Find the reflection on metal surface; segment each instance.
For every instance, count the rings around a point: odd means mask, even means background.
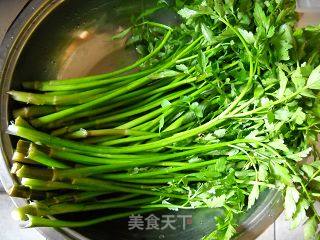
[[[6,32],[10,25],[16,17],[20,11],[28,1],[29,0],[0,0],[0,44]]]
[[[103,33],[94,31],[92,29],[79,32],[72,40],[69,45],[65,47],[65,50],[62,49],[63,54],[56,60],[59,67],[57,75],[57,79],[63,79],[83,76],[93,74],[97,74],[113,70],[131,63],[136,58],[134,52],[125,49],[125,40],[112,40],[113,32],[112,27],[108,27]]]
[[[91,34],[86,30],[85,30],[81,32],[80,32],[78,36],[79,36],[79,38],[83,40],[87,38],[89,38],[87,37]]]

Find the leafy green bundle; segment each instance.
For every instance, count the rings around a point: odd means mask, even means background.
[[[182,1],[177,0],[173,5],[162,0],[156,8],[148,10],[135,19],[134,25],[114,38],[120,38],[130,34],[126,43],[134,46],[142,57],[131,65],[110,73],[82,78],[22,83],[31,92],[9,91],[15,100],[32,105],[14,111],[15,123],[9,126],[8,132],[26,140],[19,140],[13,159],[12,173],[20,179],[22,184],[11,189],[11,195],[30,199],[30,204],[16,210],[18,217],[28,221],[28,226],[79,227],[140,213],[166,208],[176,209],[211,208],[221,208],[225,214],[217,218],[217,228],[204,239],[229,239],[235,235],[237,223],[236,217],[252,207],[261,192],[267,189],[277,189],[283,193],[286,218],[292,221],[292,228],[304,223],[305,239],[313,239],[316,234],[320,218],[314,207],[320,193],[320,165],[317,141],[320,114],[318,97],[320,88],[319,27],[295,28],[298,19],[295,10],[295,0],[252,1],[248,0],[204,0]],[[84,221],[65,221],[46,217],[71,212],[87,211],[119,207],[119,213]],[[181,16],[181,25],[170,26],[150,21],[149,15],[161,7],[170,8]],[[130,71],[139,68],[138,72]]]

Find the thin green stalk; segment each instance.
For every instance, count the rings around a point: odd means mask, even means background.
[[[224,48],[220,45],[222,44],[218,44],[213,48],[211,48],[202,52],[204,52],[204,54],[209,54],[207,55],[211,56],[223,49]],[[198,57],[198,54],[194,54],[194,55],[188,57],[182,58],[176,61],[177,64],[180,64],[185,62],[188,61],[195,59]]]
[[[61,168],[61,169],[65,168],[69,168],[71,167],[66,164],[61,162],[49,157],[49,156],[37,149],[36,145],[32,143],[31,143],[28,151],[28,155],[27,158],[46,166],[53,168]]]
[[[25,141],[21,140],[20,139],[17,143],[16,148],[13,154],[12,159],[13,162],[17,162],[27,164],[37,164],[37,163],[27,158],[28,150],[30,146],[30,142]]]
[[[20,117],[25,118],[36,117],[41,116],[55,112],[64,109],[68,107],[52,106],[28,106],[26,107],[25,107],[13,110],[13,114],[14,118]]]
[[[185,166],[189,164],[190,163],[182,162],[166,161],[164,162],[150,164],[153,166],[161,166],[170,167]]]
[[[147,198],[142,198],[125,201],[123,201],[104,203],[96,202],[98,203],[64,203],[48,206],[41,204],[37,204],[37,203],[26,208],[22,207],[17,209],[18,215],[23,216],[27,214],[30,214],[34,216],[38,216],[55,215],[69,213],[82,212],[98,210],[106,209],[121,208],[134,208],[142,204],[151,203],[159,198],[149,197]]]
[[[70,149],[83,152],[89,152],[105,154],[116,153],[126,153],[143,151],[149,148],[141,148],[141,146],[152,145],[152,146],[158,143],[160,141],[157,141],[137,146],[122,147],[114,148],[96,145],[90,145],[77,142],[69,140],[62,139],[39,131],[18,126],[14,125],[10,125],[8,129],[9,133],[13,134],[23,138],[51,146],[62,147],[66,149]],[[243,143],[247,142],[251,142],[253,140],[245,139],[238,139],[233,141],[214,144],[210,145],[215,148],[216,147],[225,146],[229,144]],[[207,146],[199,146],[199,150]],[[158,148],[162,146],[157,146],[153,148]],[[174,134],[173,137],[179,134]],[[129,151],[122,151],[125,150],[129,149]]]
[[[34,129],[27,121],[20,117],[19,117],[15,119],[15,124],[16,124],[20,126],[25,128]]]
[[[89,152],[85,152],[77,150],[68,149],[64,148],[50,148],[49,151],[49,155],[52,157],[61,157],[65,156],[62,154],[75,154],[74,158],[81,157],[78,155],[82,155],[85,157],[89,157],[87,156],[93,157],[111,159],[122,159],[127,160],[134,159],[138,159],[146,157],[151,158],[160,156],[163,154],[144,152],[137,154],[111,154],[105,153]],[[72,158],[74,157],[71,155],[64,155],[68,158]]]
[[[128,75],[126,75],[118,77],[111,78],[92,81],[82,83],[74,84],[48,85],[46,85],[46,82],[39,82],[36,89],[38,90],[45,91],[51,91],[55,92],[64,91],[62,92],[69,91],[80,91],[84,89],[93,89],[115,83],[116,84],[125,85],[125,84],[136,80],[142,77],[149,76],[147,75],[151,74],[156,71],[160,68],[160,66],[156,66],[156,67]]]
[[[12,96],[15,101],[24,102],[29,104],[42,105],[71,105],[80,104],[85,102],[90,101],[103,96],[106,92],[110,92],[118,87],[120,87],[124,85],[115,84],[115,86],[111,85],[111,86],[89,90],[72,94],[64,95],[57,95],[49,94],[51,95],[44,94],[16,91],[11,91],[7,92]]]
[[[73,115],[66,117],[62,120],[53,122],[46,126],[44,127],[49,128],[57,128],[66,124],[70,121],[76,119],[93,116],[97,116],[101,113],[105,113],[114,109],[116,109],[120,107],[124,108],[127,106],[131,106],[132,102],[139,102],[138,106],[142,103],[144,103],[140,101],[145,97],[145,93],[151,91],[157,87],[158,86],[150,86],[152,87],[148,87],[144,88],[119,96],[114,99],[110,100],[109,104],[105,106],[98,106],[97,108],[73,114]]]
[[[230,145],[240,143],[245,143],[256,142],[251,140],[243,139],[238,139],[233,141],[208,145],[200,146],[197,148],[175,153],[167,154],[161,156],[150,158],[135,160],[129,163],[114,165],[106,165],[85,167],[74,169],[68,169],[64,170],[54,169],[54,175],[53,179],[77,178],[81,177],[85,177],[89,176],[108,172],[118,170],[125,170],[131,167],[141,166],[176,158],[188,156],[192,156],[194,154],[201,153],[205,153],[217,149],[229,146]]]
[[[186,120],[186,119],[190,119],[192,117],[190,113],[185,113],[182,115],[173,122],[167,127],[163,130],[166,131],[170,131],[178,128],[181,127]]]
[[[139,129],[143,131],[155,132],[159,132],[159,127],[160,123],[164,118],[164,126],[170,122],[175,116],[176,118],[177,113],[178,112],[174,111],[178,109],[174,109],[167,111],[165,114],[161,115],[154,119],[150,121],[140,125],[137,126],[133,128],[135,129]],[[179,128],[170,130],[171,131],[166,131],[166,129],[165,128],[160,130],[160,132],[164,133],[173,131],[174,132],[184,131],[184,130],[188,128],[190,122],[185,124]]]
[[[133,174],[124,173],[108,174],[104,175],[104,179],[111,179],[109,180],[118,179],[126,179],[126,178],[130,179],[141,178],[146,178],[158,175],[165,175],[165,174],[177,172],[185,170],[195,169],[195,168],[207,166],[215,163],[220,159],[227,159],[224,157],[221,158],[197,163],[190,163],[184,166],[172,167],[167,168],[163,169],[145,172],[141,173]]]
[[[87,192],[81,192],[69,193],[56,196],[53,196],[52,198],[41,201],[40,200],[40,204],[50,205],[62,203],[67,202],[76,202],[76,203],[94,199],[97,197],[108,194],[108,192],[90,192],[85,191]]]
[[[24,186],[31,188],[29,189],[38,190],[49,191],[65,189],[73,190],[88,191],[103,191],[105,190],[97,189],[93,189],[92,187],[84,186],[77,185],[68,183],[61,182],[45,181],[37,179],[26,178],[22,178],[21,180],[21,184]]]
[[[189,177],[185,174],[182,174],[185,176],[174,176],[170,178],[163,177],[163,178],[145,179],[144,178],[140,179],[121,179],[118,181],[128,182],[128,183],[147,184],[164,184],[166,185],[172,182],[178,182],[182,180],[180,179],[184,179],[184,181],[189,182],[201,182],[201,181],[205,182],[208,180],[204,178],[203,179],[196,177]]]
[[[151,212],[156,210],[152,209],[139,209],[139,210],[124,212],[105,216],[89,220],[81,221],[66,221],[54,219],[50,219],[37,216],[27,215],[28,219],[28,221],[25,226],[26,227],[28,228],[33,227],[52,227],[57,228],[68,227],[72,227],[72,228],[88,226],[107,221],[109,221],[122,218],[127,217],[131,215],[141,214]]]
[[[29,188],[20,185],[16,185],[16,183],[14,186],[9,189],[8,193],[11,197],[15,197],[22,198],[30,200],[30,199],[35,200],[41,200],[51,198],[55,195],[50,192],[38,191],[29,189]]]
[[[131,109],[135,109],[140,106],[144,106],[145,104],[150,103],[153,99],[157,99],[160,95],[155,93],[164,94],[166,90],[170,90],[174,88],[178,87],[182,85],[191,83],[195,81],[199,81],[199,79],[195,77],[185,79],[181,78],[177,78],[168,85],[160,87],[154,84],[150,87],[143,88],[127,94],[120,96],[115,99],[116,101],[121,99],[128,99],[125,101],[114,104],[97,109],[83,112],[73,115],[64,119],[69,120],[78,118],[86,116],[96,115],[100,113],[104,112],[126,104],[132,104],[132,102],[139,101],[139,103],[133,106],[131,105],[129,109],[125,108],[120,112],[125,112]],[[152,97],[142,102],[139,100],[149,96],[153,96]],[[54,122],[51,124],[55,127],[61,125]],[[57,135],[61,135],[60,134],[65,131],[61,129]],[[114,103],[114,100],[109,101]],[[131,97],[136,96],[135,99]]]
[[[167,198],[183,199],[186,200],[188,199],[188,196],[176,194],[169,193],[162,191],[153,190],[141,189],[130,187],[121,186],[112,182],[103,181],[103,180],[84,178],[78,178],[73,180],[73,184],[75,184],[81,186],[96,188],[100,189],[101,190],[109,190],[117,192],[135,193],[140,194],[157,196]]]
[[[98,202],[105,203],[117,202],[130,199],[135,198],[140,196],[141,198],[141,195],[139,194],[125,194],[125,195],[117,197],[113,197],[108,199],[99,200],[101,201]]]
[[[249,73],[249,78],[245,86],[242,90],[240,94],[219,116],[215,118],[220,118],[224,116],[234,109],[242,99],[245,96],[252,86],[253,79],[254,75],[254,65],[251,51],[250,51],[248,46],[245,40],[239,32],[239,31],[232,26],[227,20],[220,18],[218,19],[221,21],[235,33],[238,37],[242,43],[246,51],[248,58],[250,66]],[[215,122],[212,120],[209,122],[213,121],[211,125]]]
[[[155,101],[139,108],[134,109],[130,111],[125,111],[121,113],[115,115],[105,114],[107,115],[87,122],[72,125],[64,128],[64,131],[68,132],[72,132],[81,128],[87,128],[111,122],[118,120],[125,119],[131,116],[145,112],[149,110],[157,107],[161,105],[163,99],[159,99]],[[164,97],[164,99],[171,100],[175,99],[184,95],[194,90],[193,88],[189,88],[189,89],[182,90],[178,92],[175,92]],[[60,134],[63,131],[59,129],[51,133],[54,135]],[[120,128],[126,129],[131,127],[116,127],[122,129]]]
[[[58,159],[62,159],[66,161],[69,161],[86,165],[98,165],[113,164],[111,165],[119,164],[123,164],[130,163],[130,159],[112,159],[97,157],[92,157],[75,153],[67,152],[68,151],[55,150],[51,150],[50,152],[50,156],[51,156]]]
[[[18,170],[22,168],[22,167],[25,165],[20,163],[14,162],[12,165],[11,169],[10,170],[11,175],[12,174],[16,174]]]
[[[73,132],[64,136],[64,137],[69,138],[75,139],[80,138],[94,137],[103,136],[142,136],[151,135],[152,133],[142,131],[138,131],[129,129],[106,129],[90,130],[80,129],[80,130]]]
[[[147,208],[156,209],[158,208],[163,209],[167,209],[165,208],[172,209],[177,209],[177,211],[180,209],[194,209],[194,207],[192,206],[188,206],[190,207],[180,205],[172,204],[147,204],[149,205],[144,205],[140,207],[143,208],[149,209]],[[208,208],[207,205],[197,205],[197,209],[204,208]]]
[[[110,78],[94,78],[97,76],[92,76],[81,78],[77,78],[73,79],[57,80],[44,81],[24,82],[23,86],[28,89],[34,89],[42,91],[52,91],[57,92],[53,94],[66,94],[67,92],[76,93],[80,89],[84,89],[92,87],[95,87],[108,84],[126,80],[138,78],[149,74],[155,71],[157,67],[148,69],[126,75]],[[79,85],[81,87],[75,87]],[[47,93],[50,95],[50,92]],[[88,78],[88,80],[85,79]]]
[[[111,140],[105,137],[89,139],[86,141],[83,142],[87,143],[100,143],[101,145],[110,146],[119,144],[130,143],[144,140],[153,139],[158,139],[162,137],[169,136],[176,132],[177,132],[181,129],[178,128],[176,129],[160,132],[152,133],[148,135],[142,136],[126,137],[128,138],[113,139]]]
[[[53,178],[53,174],[52,169],[48,169],[35,167],[34,166],[22,165],[19,169],[15,170],[15,173],[18,178],[32,178],[46,180],[50,180]]]
[[[149,122],[146,123],[146,121],[148,121],[156,117],[156,119],[161,115],[165,117],[166,116],[173,112],[174,110],[175,109],[171,108],[165,111],[164,110],[163,108],[159,108],[155,110],[144,115],[134,119],[130,121],[120,125],[115,128],[129,128],[140,131],[148,131],[148,130],[140,128],[141,125],[144,124],[148,124]],[[156,122],[159,123],[159,121]]]
[[[37,125],[40,126],[57,120],[75,113],[81,111],[89,109],[96,105],[104,103],[108,100],[125,93],[149,81],[150,81],[149,75],[138,80],[127,85],[127,86],[114,91],[111,93],[105,96],[89,102],[64,110],[51,114],[38,118]],[[175,64],[176,60],[181,57],[193,48],[203,37],[201,36],[188,46],[174,59],[162,66],[157,72],[159,72],[164,69],[168,68]],[[169,38],[171,34],[171,31],[168,32],[161,43],[158,47],[162,47]]]
[[[155,132],[159,132],[159,124],[162,119],[166,120],[164,121],[168,121],[168,119],[174,115],[176,115],[176,108],[172,108],[170,109],[169,109],[160,115],[150,121],[144,123],[134,127],[133,129],[144,131]]]
[[[173,107],[165,111],[161,108],[158,109],[145,115],[126,123],[119,126],[116,128],[133,128],[136,130],[145,131],[149,131],[150,128],[158,124],[160,120],[162,117],[166,118],[169,114],[173,113],[176,109]],[[205,86],[201,87],[197,90],[189,95],[190,97],[194,97],[200,94],[204,91],[210,87],[207,85],[203,85]],[[154,118],[155,116],[156,118],[151,121],[146,123],[145,121]]]
[[[307,89],[308,89],[308,86],[305,87],[300,89],[295,92],[290,94],[285,97],[279,99],[275,101],[273,101],[263,106],[255,108],[255,109],[248,111],[240,113],[236,113],[236,111],[234,114],[230,115],[230,118],[239,118],[247,116],[258,113],[264,110],[266,110],[276,105],[281,104],[293,99],[294,98]]]
[[[141,184],[167,184],[174,181],[176,179],[173,177],[171,178],[162,178],[160,179],[156,178],[152,179],[122,179],[118,181],[125,182]],[[104,179],[104,176],[101,176],[101,179]]]
[[[89,143],[93,144],[93,143],[108,146],[121,144],[134,142],[144,140],[155,138],[157,138],[161,135],[158,133],[153,133],[153,134],[141,136],[133,137],[122,138],[118,139],[110,140],[107,138],[106,137],[96,138],[89,139],[84,141],[84,143]]]
[[[43,94],[47,96],[58,95],[71,95],[76,93],[80,93],[82,91],[76,90],[68,90],[64,91],[57,91],[47,92],[43,92]],[[86,88],[85,92],[87,90]]]
[[[246,160],[248,160],[248,157],[244,155],[235,155],[237,156],[222,157],[212,160],[208,161],[208,160],[201,162],[197,163],[179,162],[163,162],[163,165],[160,164],[160,166],[173,166],[169,168],[168,168],[151,171],[140,173],[123,173],[109,174],[105,174],[98,177],[100,177],[104,179],[115,179],[121,181],[127,181],[138,179],[151,177],[168,176],[168,173],[174,173],[185,170],[195,169],[213,164],[215,164],[217,160],[226,158],[225,159],[228,161],[241,160],[241,161]],[[181,175],[185,176],[187,175],[183,174]]]

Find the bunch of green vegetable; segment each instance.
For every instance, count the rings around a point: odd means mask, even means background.
[[[21,138],[18,142],[13,158],[12,172],[20,179],[20,185],[14,186],[10,194],[30,199],[29,204],[16,210],[17,217],[28,222],[27,226],[81,227],[138,213],[143,213],[165,208],[184,209],[207,208],[222,208],[224,215],[217,217],[217,228],[204,239],[229,239],[236,234],[237,217],[253,206],[260,193],[268,189],[277,189],[283,193],[286,218],[292,221],[293,228],[303,223],[305,232],[305,239],[313,239],[316,235],[320,217],[314,205],[320,194],[320,163],[317,148],[317,138],[319,130],[320,48],[320,27],[295,28],[298,19],[293,0],[254,1],[250,0],[177,0],[174,4],[161,1],[158,6],[145,12],[135,19],[132,26],[114,37],[127,37],[127,44],[135,47],[141,58],[131,65],[106,74],[72,79],[22,83],[27,92],[17,91],[8,92],[15,100],[26,103],[25,107],[14,111],[15,123],[9,126],[8,132]],[[69,221],[59,220],[59,214],[119,207],[119,213],[83,221]],[[151,21],[149,17],[159,6],[172,9],[180,15],[181,21],[178,26],[169,26]]]

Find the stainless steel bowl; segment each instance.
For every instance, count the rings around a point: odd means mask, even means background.
[[[33,0],[24,8],[7,33],[0,49],[1,129],[1,135],[0,139],[1,149],[0,174],[1,180],[6,190],[10,188],[16,180],[9,172],[14,141],[6,133],[8,123],[12,120],[11,111],[15,106],[6,93],[11,88],[19,88],[22,81],[57,79],[100,73],[108,71],[130,63],[135,57],[132,51],[124,50],[124,41],[112,41],[110,37],[130,23],[130,17],[138,13],[153,1],[144,0],[93,0],[89,1],[83,0]],[[211,231],[214,227],[214,216],[217,212],[210,210],[186,212],[193,215],[193,225],[185,231],[161,232],[163,231],[139,232],[131,233],[127,228],[127,220],[104,223],[95,226],[73,230],[69,229],[54,229],[42,228],[38,230],[48,239],[56,240],[63,239],[90,239],[94,240],[109,239],[187,239],[194,240]],[[261,195],[254,208],[240,219],[241,225],[239,229],[241,233],[239,239],[253,239],[266,229],[277,217],[281,211],[281,195],[277,192],[267,191]],[[170,12],[162,11],[154,15],[157,20],[173,22],[178,21]],[[21,199],[12,199],[17,206],[22,206],[26,202]]]

